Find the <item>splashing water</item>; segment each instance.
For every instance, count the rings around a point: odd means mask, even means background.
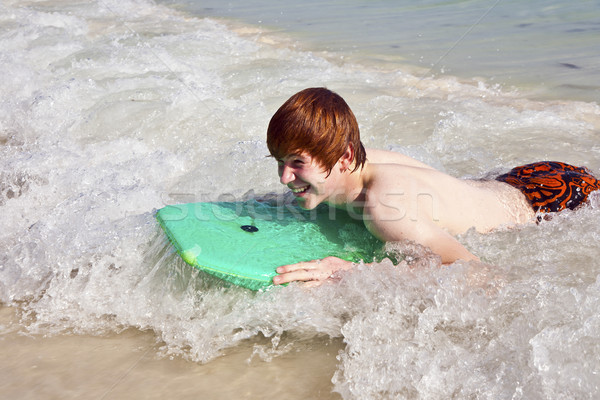
[[[468,231],[459,239],[484,261],[480,264],[457,263],[443,267],[427,250],[407,244],[387,250],[411,255],[411,262],[393,266],[389,260],[342,275],[338,281],[309,291],[297,285],[254,293],[224,284],[188,267],[172,251],[155,222],[152,210],[177,201],[230,200],[280,192],[274,164],[267,156],[264,134],[270,116],[289,95],[304,87],[326,85],[344,96],[356,113],[366,146],[401,151],[456,176],[479,178],[530,160],[556,159],[586,166],[599,174],[600,107],[594,103],[567,101],[538,102],[481,82],[445,77],[421,79],[404,71],[344,62],[292,46],[269,31],[238,30],[213,20],[194,17],[150,2],[129,0],[74,3],[8,1],[0,5],[0,68],[4,76],[0,109],[0,206],[1,210],[0,301],[18,310],[19,319],[1,330],[36,335],[109,335],[133,328],[154,334],[159,355],[209,364],[230,350],[250,345],[249,359],[273,363],[317,343],[341,342],[336,369],[331,372],[333,389],[344,398],[593,398],[599,394],[600,327],[599,196],[593,195],[587,207],[540,223],[483,235]]]

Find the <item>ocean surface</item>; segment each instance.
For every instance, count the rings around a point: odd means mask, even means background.
[[[529,96],[557,99],[569,98],[597,102],[600,98],[600,54],[597,43],[600,37],[600,1],[531,0],[526,2],[515,0],[427,0],[423,1],[393,0],[312,0],[301,2],[260,0],[232,1],[210,0],[162,0],[162,4],[169,4],[197,15],[236,21],[288,36],[296,46],[327,54],[341,61],[356,60],[363,64],[405,68],[409,65],[422,68],[416,74],[420,77],[436,76],[448,74],[468,79],[477,77],[505,88],[516,86],[530,90]]]
[[[306,87],[325,86],[343,95],[357,116],[364,144],[405,153],[457,177],[487,178],[520,164],[548,158],[585,166],[600,176],[599,35],[599,1],[405,1],[249,2],[112,0],[93,1],[5,1],[0,3],[0,305],[0,387],[7,398],[107,398],[592,399],[600,396],[600,195],[592,195],[588,207],[543,221],[484,235],[469,231],[458,239],[484,262],[442,266],[425,250],[403,242],[387,248],[391,255],[411,255],[414,265],[394,267],[389,260],[342,275],[340,281],[309,290],[296,285],[256,293],[224,284],[188,267],[175,255],[154,219],[155,209],[178,202],[245,199],[285,193],[264,141],[270,115],[292,94]]]

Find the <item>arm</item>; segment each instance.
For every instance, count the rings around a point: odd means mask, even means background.
[[[421,217],[415,220],[408,217],[403,213],[397,213],[397,218],[394,218],[394,214],[399,209],[392,209],[393,213],[387,212],[386,214],[382,208],[376,208],[369,211],[365,219],[365,224],[372,234],[382,240],[388,242],[404,240],[408,239],[427,247],[440,256],[443,264],[449,264],[459,260],[463,260],[467,261],[476,260],[480,259],[468,251],[460,242],[430,219],[426,217]]]
[[[469,252],[460,242],[443,230],[432,223],[426,226],[419,226],[419,233],[410,237],[398,237],[399,230],[392,226],[376,226],[371,224],[370,231],[380,238],[389,237],[394,239],[384,241],[398,241],[402,239],[410,239],[430,248],[434,252],[442,257],[442,264],[449,264],[457,260],[479,260],[476,256]],[[307,287],[318,286],[331,277],[338,271],[350,270],[354,267],[354,263],[335,257],[327,257],[321,260],[315,260],[277,267],[277,274],[273,279],[273,284],[278,285],[295,281],[305,281]]]

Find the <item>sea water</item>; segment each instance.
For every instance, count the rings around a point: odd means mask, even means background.
[[[482,77],[503,86],[518,85],[535,91],[536,96],[558,99],[567,97],[596,101],[600,98],[600,55],[596,47],[600,34],[600,1],[531,0],[526,2],[515,0],[428,0],[424,1],[370,0],[314,0],[301,2],[260,0],[234,1],[206,0],[163,0],[163,2],[201,15],[238,20],[283,34],[291,34],[312,50],[331,53],[343,60],[358,59],[361,63],[390,64],[397,66],[402,63],[421,67],[420,77],[443,73],[467,78]]]
[[[177,202],[243,199],[284,193],[264,141],[269,117],[292,94],[305,87],[326,86],[340,93],[355,111],[365,145],[403,152],[453,175],[466,178],[488,178],[515,165],[547,158],[586,166],[600,176],[600,108],[597,103],[597,54],[588,43],[556,62],[580,66],[539,68],[548,78],[539,79],[520,70],[517,82],[502,76],[503,68],[483,65],[469,71],[449,62],[460,38],[449,34],[425,62],[426,54],[388,46],[393,27],[379,27],[354,49],[338,16],[358,25],[371,13],[392,14],[411,5],[394,2],[329,2],[336,12],[309,14],[321,22],[315,30],[275,19],[262,23],[273,8],[252,5],[246,16],[208,10],[212,5],[188,10],[188,3],[153,3],[145,0],[61,1],[9,1],[0,4],[0,155],[0,284],[3,384],[6,397],[191,398],[316,398],[379,399],[513,398],[517,399],[596,398],[600,392],[600,227],[600,196],[592,195],[588,207],[543,221],[484,235],[469,231],[458,239],[484,262],[443,265],[425,249],[401,242],[386,249],[392,254],[410,255],[411,264],[395,266],[388,260],[341,275],[337,281],[308,291],[297,284],[256,293],[226,285],[186,266],[168,245],[154,218],[154,209]],[[468,2],[424,2],[406,23],[420,25],[415,16],[463,27],[452,32],[464,34],[483,16],[499,26],[495,40],[508,40],[514,50],[533,38],[525,34],[512,35],[493,10],[511,11],[510,3]],[[578,2],[590,12],[567,22],[581,27],[552,32],[559,50],[570,34],[597,32],[597,2]],[[545,95],[552,69],[588,74],[580,88],[560,96]],[[533,27],[547,21],[537,10],[565,9],[569,4],[555,1],[547,7],[526,9]],[[308,11],[293,6],[290,20],[306,21]],[[469,22],[453,23],[455,15],[469,15]],[[477,56],[482,50],[475,44],[467,52]],[[517,70],[519,58],[505,60]],[[393,52],[378,49],[378,41]]]

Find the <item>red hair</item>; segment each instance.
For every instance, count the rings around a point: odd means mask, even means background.
[[[308,88],[297,93],[287,100],[277,111],[271,119],[267,131],[267,145],[272,156],[278,159],[294,154],[307,153],[318,161],[329,174],[337,162],[344,154],[350,144],[353,146],[355,167],[352,172],[363,166],[366,160],[366,153],[363,145],[360,140],[360,135],[357,121],[350,108],[341,96],[325,88]]]

